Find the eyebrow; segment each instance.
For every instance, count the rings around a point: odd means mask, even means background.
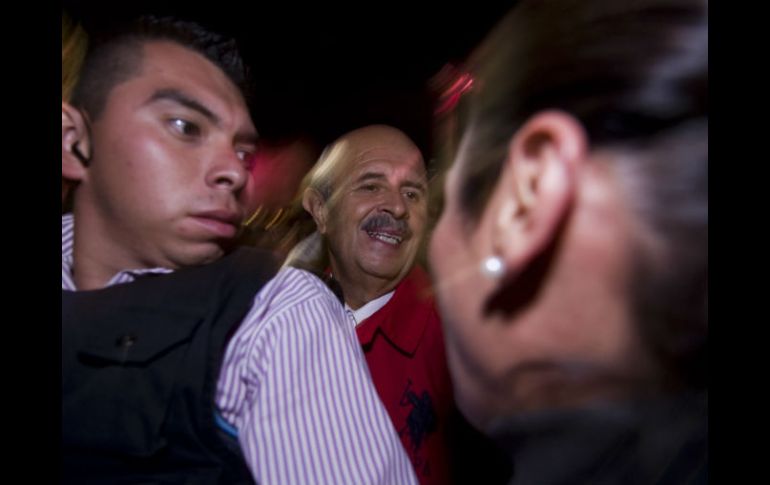
[[[176,103],[201,114],[216,126],[220,126],[221,122],[220,118],[212,111],[194,98],[175,88],[167,88],[158,90],[149,98],[146,104],[149,104],[160,101],[170,101]],[[241,143],[248,143],[257,144],[259,137],[258,133],[250,131],[236,134],[235,141]]]
[[[403,187],[408,187],[416,189],[421,191],[422,192],[426,192],[427,188],[425,184],[418,182],[407,180],[408,181],[404,181],[401,185]]]
[[[359,183],[364,182],[370,180],[379,180],[386,181],[387,177],[383,173],[370,172],[366,172],[357,178],[355,183]],[[401,183],[400,187],[408,187],[416,189],[422,192],[426,192],[427,190],[426,185],[420,182],[410,180],[406,180]]]
[[[146,104],[150,104],[159,101],[170,101],[174,102],[199,113],[216,125],[220,125],[220,118],[200,102],[179,90],[171,88],[157,90],[149,99]]]

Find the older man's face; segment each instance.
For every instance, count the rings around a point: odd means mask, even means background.
[[[419,150],[407,140],[399,141],[389,140],[385,142],[372,144],[365,149],[356,151],[334,185],[335,190],[329,201],[328,222],[322,230],[328,239],[333,272],[336,276],[349,282],[364,284],[372,282],[385,286],[395,286],[412,268],[425,232],[427,217],[427,180],[423,161]]]

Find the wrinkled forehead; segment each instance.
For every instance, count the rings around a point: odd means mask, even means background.
[[[350,172],[372,169],[378,167],[381,169],[401,173],[408,173],[416,177],[425,178],[425,169],[422,157],[418,150],[395,150],[390,147],[375,146],[355,152],[348,161],[346,169]]]
[[[342,140],[344,144],[344,154],[345,166],[342,174],[350,174],[370,170],[377,170],[424,180],[426,176],[425,166],[421,152],[407,137],[397,132],[386,130],[361,130]]]

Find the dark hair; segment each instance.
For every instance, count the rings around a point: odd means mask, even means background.
[[[556,109],[572,114],[585,128],[592,149],[604,148],[629,154],[613,158],[621,182],[638,214],[661,242],[662,250],[640,254],[631,293],[641,333],[667,373],[674,369],[672,379],[705,385],[705,358],[707,334],[708,172],[708,5],[707,0],[564,0],[554,1],[522,0],[498,26],[466,66],[475,76],[474,90],[467,98],[466,161],[460,169],[460,204],[470,225],[480,216],[499,177],[511,137],[525,121],[541,110]]]
[[[95,35],[84,62],[79,81],[73,93],[72,104],[87,111],[93,119],[98,118],[103,110],[110,92],[113,87],[140,72],[142,60],[142,47],[146,42],[164,40],[171,41],[199,53],[218,66],[241,91],[247,100],[250,93],[250,82],[246,68],[240,54],[235,40],[207,30],[199,24],[170,17],[143,16],[120,26],[108,32]]]

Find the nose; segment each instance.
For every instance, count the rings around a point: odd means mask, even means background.
[[[402,194],[398,191],[387,191],[386,197],[381,207],[381,210],[388,212],[396,219],[408,218],[408,210]]]
[[[212,187],[227,190],[236,193],[244,187],[249,176],[248,172],[243,161],[237,155],[231,146],[218,155],[210,167],[207,174],[207,184]]]

